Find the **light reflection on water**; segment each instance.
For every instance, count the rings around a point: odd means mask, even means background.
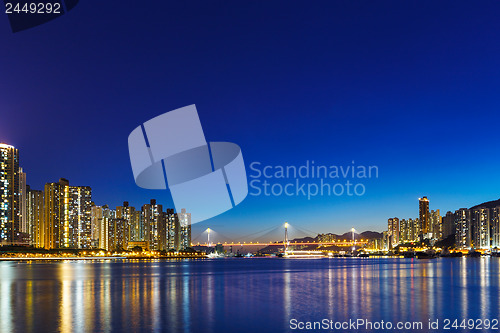
[[[294,318],[304,321],[319,321],[325,318],[339,321],[362,318],[373,321],[420,321],[427,323],[428,319],[499,318],[499,287],[500,283],[499,258],[443,258],[435,260],[397,259],[363,259],[341,258],[320,260],[254,259],[234,259],[181,261],[135,262],[108,261],[104,262],[42,262],[34,263],[0,262],[0,332],[58,331],[63,332],[108,332],[135,331],[212,332],[230,331],[243,332],[289,332],[289,319]]]

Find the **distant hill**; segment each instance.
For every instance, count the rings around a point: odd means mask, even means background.
[[[383,234],[378,232],[370,231],[365,231],[360,234],[356,233],[354,235],[355,240],[356,239],[379,239],[383,238]],[[336,237],[339,239],[352,239],[352,232],[347,232],[345,233]]]
[[[294,241],[301,242],[310,242],[315,241],[315,238],[311,237],[306,237],[302,238],[295,238]]]
[[[484,208],[493,208],[499,206],[500,206],[500,199],[492,201],[490,201],[474,206],[469,209]]]
[[[383,233],[371,231],[364,231],[366,232],[362,232],[361,235],[363,239],[382,239],[383,237]]]

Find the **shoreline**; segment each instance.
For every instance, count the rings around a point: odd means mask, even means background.
[[[412,260],[412,259],[425,262],[429,261],[433,261],[436,259],[453,259],[474,258],[476,259],[497,257],[495,256],[484,256],[478,257],[470,256],[456,257],[422,258],[423,259],[415,258],[406,258],[402,256],[381,256],[359,257],[333,257],[311,258],[283,258],[267,256],[265,257],[234,257],[212,258],[205,256],[189,256],[167,257],[132,257],[111,256],[107,257],[40,257],[34,258],[8,257],[0,258],[0,262],[4,261],[7,262],[28,262],[35,261],[39,262],[46,261],[145,261],[171,260],[190,259],[221,260],[228,259],[271,259],[294,260],[294,261],[326,259],[331,260],[351,260],[388,259],[405,259]]]

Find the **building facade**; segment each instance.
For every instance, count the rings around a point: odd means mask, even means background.
[[[20,229],[20,202],[21,200],[19,191],[20,187],[19,151],[15,147],[6,144],[0,143],[0,244],[6,245],[11,244],[15,244],[18,242]]]
[[[180,230],[179,235],[179,241],[178,248],[175,249],[178,250],[183,250],[191,246],[191,214],[186,212],[186,209],[181,209],[181,213],[177,213],[178,217]]]
[[[455,244],[458,249],[467,249],[471,248],[471,243],[472,239],[471,234],[471,217],[470,210],[465,208],[461,208],[455,212]]]
[[[144,240],[149,242],[149,246],[151,250],[165,250],[167,247],[165,243],[165,237],[161,234],[165,234],[161,231],[166,231],[165,222],[165,218],[163,212],[162,205],[158,205],[154,199],[151,199],[150,204],[145,204],[142,208],[142,212],[144,224]]]
[[[490,249],[490,208],[476,208],[471,211],[472,237],[472,244],[475,248],[480,249]]]
[[[93,205],[91,209],[91,214],[92,236],[94,247],[105,250],[110,251],[111,249],[110,242],[110,238],[113,239],[114,235],[111,234],[110,227],[111,225],[113,230],[115,229],[114,222],[113,220],[116,219],[116,210],[110,209],[107,205],[101,206],[97,206]]]
[[[110,218],[108,226],[108,246],[109,250],[113,251],[117,251],[126,250],[128,247],[128,237],[129,233],[128,222],[126,219],[120,218]]]
[[[44,192],[39,190],[33,190],[27,185],[26,197],[27,195],[27,201],[26,206],[27,208],[28,232],[30,236],[31,244],[32,245],[37,248],[45,248],[45,234],[44,211]]]
[[[388,230],[389,244],[389,248],[392,248],[398,245],[400,241],[399,236],[400,238],[400,231],[399,218],[392,218],[388,219]]]
[[[442,238],[442,223],[439,209],[435,210],[431,210],[430,215],[430,228],[429,228],[431,235],[432,239],[438,240]]]
[[[430,218],[429,205],[429,201],[428,199],[425,195],[423,198],[419,198],[419,219],[421,226],[421,232],[424,238],[428,238],[429,237],[429,233],[431,233],[430,226]]]
[[[19,207],[20,205],[19,222],[19,229],[20,233],[29,234],[28,216],[27,207],[27,192],[26,173],[20,167],[19,172],[19,190],[20,202]]]
[[[92,207],[91,192],[91,188],[84,186],[69,186],[68,180],[62,178],[56,183],[47,183],[44,190],[45,196],[44,200],[45,212],[44,216],[45,228],[45,248],[90,248],[92,244],[91,211]]]
[[[124,201],[123,206],[116,207],[116,218],[123,219],[127,221],[128,226],[128,230],[127,241],[141,241],[143,233],[142,230],[142,222],[141,224],[142,219],[140,218],[141,214],[137,214],[134,207],[130,206],[128,202]]]
[[[91,212],[92,204],[92,199],[91,188],[87,186],[68,186],[68,196],[69,200],[68,205],[68,215],[69,224],[72,234],[70,241],[70,247],[83,249],[92,247]]]
[[[491,241],[492,239],[491,247],[494,249],[499,249],[500,247],[500,206],[499,206],[492,208],[490,213],[491,219]]]
[[[454,234],[455,234],[455,217],[453,212],[449,211],[448,211],[445,216],[442,217],[442,238],[446,238]]]

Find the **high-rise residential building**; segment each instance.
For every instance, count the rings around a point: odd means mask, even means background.
[[[483,208],[479,207],[472,210],[471,213],[472,239],[472,244],[475,248],[482,249],[490,249],[490,208]]]
[[[165,214],[166,230],[166,249],[171,249],[178,250],[180,246],[180,229],[179,216],[174,213],[174,209],[167,209]]]
[[[409,242],[410,242],[410,238],[411,230],[408,225],[408,220],[406,219],[401,219],[400,222],[400,235],[399,237],[402,244]]]
[[[178,213],[179,227],[180,227],[179,231],[179,245],[177,249],[178,250],[182,250],[187,248],[191,246],[191,214],[186,212],[186,209],[181,209],[181,213]]]
[[[107,205],[101,206],[97,206],[93,205],[91,211],[92,237],[94,243],[96,248],[107,250],[111,250],[110,239],[112,240],[113,244],[118,243],[119,246],[122,242],[115,240],[115,235],[111,234],[110,229],[110,225],[113,232],[117,229],[115,225],[116,211],[111,209]]]
[[[127,241],[141,241],[141,226],[140,222],[141,220],[137,218],[138,216],[135,211],[135,208],[130,206],[128,202],[124,201],[123,206],[116,207],[116,218],[121,219],[126,219],[128,226],[127,231],[128,229]]]
[[[498,206],[491,209],[491,233],[492,242],[491,247],[494,248],[500,248],[500,206]]]
[[[390,240],[389,232],[387,231],[383,231],[382,245],[382,249],[385,250],[389,250],[391,246],[390,243],[391,243]]]
[[[419,240],[420,231],[420,227],[418,218],[416,219],[408,218],[410,219],[404,219],[400,220],[400,243],[407,243],[414,242]]]
[[[68,186],[69,196],[69,205],[68,209],[69,215],[69,224],[73,231],[72,230],[73,237],[71,241],[73,247],[82,249],[83,248],[92,248],[91,225],[91,213],[92,201],[91,188],[87,186]]]
[[[13,244],[17,243],[19,239],[20,223],[20,209],[19,176],[19,151],[15,147],[6,144],[0,143],[0,244]]]
[[[34,247],[41,248],[45,247],[45,235],[44,212],[44,195],[43,191],[38,190],[34,190],[27,186],[26,194],[27,200],[26,205],[27,209],[28,231],[30,237],[31,243]]]
[[[132,240],[136,242],[143,242],[145,238],[144,233],[145,233],[144,228],[144,218],[141,210],[136,210],[133,212],[132,219],[132,228],[134,228],[133,234],[133,238]]]
[[[430,227],[429,229],[432,234],[432,238],[436,240],[438,240],[442,238],[442,225],[441,220],[440,211],[438,208],[435,212],[433,209],[430,213]]]
[[[399,221],[399,240],[402,244],[407,243],[413,242],[413,226],[412,219],[401,219],[401,221]]]
[[[368,240],[367,247],[368,249],[377,250],[384,250],[384,241],[383,237],[381,238],[377,238]],[[384,233],[386,233],[385,230]]]
[[[166,230],[164,217],[162,205],[158,205],[154,199],[151,199],[150,204],[143,205],[142,210],[143,219],[144,227],[144,240],[148,242],[151,250],[165,250],[166,248],[165,244],[160,242],[165,238],[160,239],[160,233],[162,230]]]
[[[19,224],[20,222],[19,231],[22,233],[29,234],[28,226],[27,199],[27,191],[26,174],[21,167],[19,173],[19,187],[20,205]]]
[[[175,249],[179,242],[178,233],[179,225],[178,216],[174,213],[174,209],[168,208],[163,213],[163,219],[164,221],[162,230],[160,232],[160,236],[161,240],[160,241],[162,245],[164,250]]]
[[[456,247],[460,249],[469,249],[471,246],[471,215],[470,210],[465,208],[461,208],[455,212],[455,239]]]
[[[124,250],[128,248],[128,238],[129,232],[128,227],[128,220],[121,218],[110,218],[108,226],[108,249],[113,251],[117,251]]]
[[[442,217],[442,237],[445,238],[449,237],[450,235],[455,234],[455,218],[454,214],[450,211],[448,211],[445,216]]]
[[[98,206],[93,202],[92,201],[91,212],[91,234],[92,242],[95,248],[99,248],[99,233],[100,223],[102,219],[102,210],[104,206]]]
[[[390,244],[390,248],[397,246],[399,243],[400,228],[399,223],[399,218],[392,218],[388,219],[388,235]]]
[[[419,218],[411,219],[410,217],[409,222],[409,223],[412,227],[412,237],[413,241],[418,241],[420,240],[421,230],[421,224],[419,220]]]
[[[157,204],[153,198],[150,203],[143,206],[141,211],[137,211],[126,202],[121,206],[117,207],[116,211],[110,209],[106,206],[93,206],[91,210],[91,222],[92,238],[96,247],[107,250],[113,251],[125,249],[141,244],[141,247],[157,251],[173,249],[178,251],[189,247],[191,243],[191,214],[182,209],[180,213],[176,214],[173,209],[167,209],[163,211],[162,206]],[[131,231],[130,228],[135,228],[135,231]]]
[[[91,188],[84,186],[69,186],[68,180],[62,178],[56,183],[47,183],[45,186],[45,212],[44,216],[45,228],[45,248],[90,248],[92,244],[91,213]]]
[[[64,179],[60,179],[60,181],[56,183],[46,183],[44,190],[44,204],[45,212],[44,216],[45,226],[45,237],[44,246],[49,249],[54,248],[59,248],[70,247],[70,239],[72,235],[70,235],[69,218],[68,213],[69,193],[66,187],[69,187],[69,182]]]
[[[425,195],[423,198],[419,198],[419,219],[421,226],[421,232],[424,237],[425,238],[429,238],[429,233],[433,232],[429,229],[430,224],[429,200]]]

